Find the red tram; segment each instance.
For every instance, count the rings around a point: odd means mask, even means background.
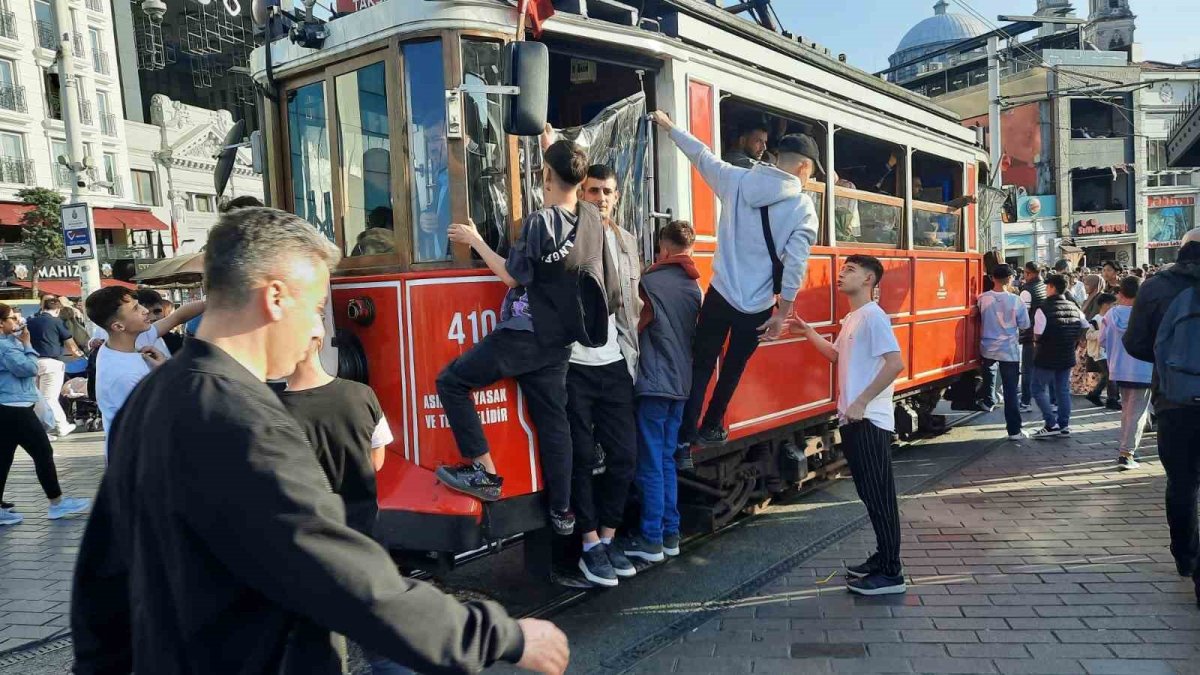
[[[272,202],[307,218],[342,247],[345,257],[331,284],[341,371],[371,384],[397,433],[379,477],[379,539],[394,550],[435,552],[447,559],[546,526],[537,448],[520,389],[510,380],[476,393],[476,404],[504,483],[503,500],[488,505],[439,485],[433,471],[460,458],[434,387],[440,369],[494,328],[505,287],[465,250],[445,243],[445,226],[472,218],[493,242],[512,241],[531,198],[529,142],[503,133],[501,96],[478,86],[500,86],[502,44],[511,39],[517,10],[502,0],[389,1],[332,20],[321,48],[311,49],[280,38],[251,58],[254,77],[277,97],[266,109],[268,191]],[[835,334],[848,308],[832,284],[842,258],[855,252],[876,255],[887,267],[879,302],[892,317],[907,368],[895,390],[901,437],[936,423],[931,411],[948,383],[978,364],[975,303],[983,278],[974,207],[946,206],[975,193],[986,157],[954,113],[838,61],[816,45],[751,24],[701,0],[653,0],[632,4],[581,1],[561,4],[538,38],[549,49],[549,122],[557,128],[581,125],[606,106],[639,92],[719,152],[730,145],[742,120],[768,117],[782,127],[805,130],[822,145],[823,164],[833,170],[808,186],[821,213],[821,231],[795,311],[825,334]],[[750,362],[725,419],[731,438],[725,446],[697,451],[695,471],[681,476],[681,510],[690,529],[714,528],[779,491],[838,469],[834,369],[799,337],[763,344]],[[711,268],[719,203],[710,189],[669,142],[650,150],[646,199],[659,211],[692,220],[698,233],[697,262],[707,276]],[[649,243],[656,219],[621,224]]]

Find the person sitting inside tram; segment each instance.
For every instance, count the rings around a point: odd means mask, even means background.
[[[776,340],[782,333],[784,322],[792,313],[793,303],[805,275],[810,251],[817,238],[818,217],[813,201],[803,190],[808,179],[822,169],[814,139],[797,133],[779,140],[779,167],[758,164],[748,171],[720,160],[700,141],[675,125],[668,115],[658,110],[652,117],[693,164],[723,203],[717,231],[718,243],[710,288],[704,299],[694,343],[693,383],[680,431],[680,455],[688,452],[693,441],[715,446],[725,442],[724,415],[746,365],[761,340]],[[699,430],[697,424],[717,360],[728,341],[717,384]]]
[[[447,139],[443,130],[445,124],[440,116],[420,129],[425,142],[425,161],[423,172],[430,198],[418,217],[417,249],[419,261],[441,260],[449,257],[450,253],[448,235],[452,216],[450,200]]]
[[[740,168],[749,169],[762,160],[767,148],[769,133],[767,125],[760,121],[743,122],[738,129],[737,136],[732,147],[723,156],[724,161]]]
[[[480,342],[448,365],[437,377],[437,390],[464,463],[437,469],[436,478],[449,488],[486,501],[499,501],[503,482],[489,449],[471,392],[512,376],[521,387],[536,429],[552,527],[563,536],[574,532],[575,515],[571,509],[572,445],[566,410],[566,377],[572,342],[595,348],[607,343],[609,307],[618,306],[616,271],[604,262],[605,228],[598,208],[579,199],[579,190],[588,169],[586,153],[571,141],[562,140],[548,145],[544,152],[544,208],[526,217],[519,237],[506,258],[495,252],[472,223],[451,226],[449,241],[469,246],[508,287],[497,327]]]

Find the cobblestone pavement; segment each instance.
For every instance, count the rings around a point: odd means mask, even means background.
[[[62,635],[68,631],[71,581],[79,543],[86,523],[86,514],[55,520],[47,518],[47,500],[36,480],[32,461],[19,449],[4,494],[4,500],[16,504],[16,510],[25,516],[24,523],[0,528],[0,654]],[[101,433],[76,433],[54,443],[56,465],[64,495],[93,497],[98,487],[103,468],[103,437]]]
[[[1117,416],[1081,403],[1070,439],[1006,443],[931,491],[903,498],[903,555],[910,586],[907,595],[861,599],[845,592],[842,580],[843,565],[860,562],[875,545],[868,526],[808,559],[749,598],[735,602],[680,639],[639,663],[631,672],[648,673],[1117,673],[1200,673],[1200,616],[1191,580],[1178,578],[1169,550],[1163,503],[1164,476],[1149,434],[1140,469],[1123,473],[1115,470]],[[999,437],[1001,428],[993,423],[979,432]]]

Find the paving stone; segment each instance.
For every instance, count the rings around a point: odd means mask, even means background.
[[[914,671],[921,673],[992,673],[997,672],[990,659],[978,658],[963,658],[942,657],[938,658],[912,658],[912,666]]]
[[[1012,643],[1028,645],[1038,643],[1052,643],[1056,642],[1053,632],[1042,630],[980,630],[976,632],[981,643]]]
[[[1000,672],[1006,675],[1068,675],[1081,674],[1086,672],[1079,660],[1061,659],[1018,659],[998,658],[993,661]]]
[[[833,672],[828,659],[820,658],[793,659],[788,658],[756,658],[753,662],[752,672],[756,674],[763,673],[793,675],[797,673],[812,673],[816,675],[824,675]]]
[[[834,673],[909,673],[914,672],[912,664],[908,659],[889,657],[868,657],[857,659],[828,659]],[[804,673],[808,671],[797,668],[796,673]]]
[[[1086,659],[1081,661],[1088,675],[1176,675],[1179,671],[1166,661],[1156,660],[1146,660],[1136,661],[1112,659],[1104,659],[1098,660]]]
[[[946,645],[946,649],[951,656],[970,658],[1006,658],[1013,659],[1030,657],[1030,653],[1025,646],[1018,644],[1002,644],[990,643],[988,644],[954,644]]]
[[[1138,642],[1137,638],[1132,631],[1120,629],[1112,630],[1055,630],[1054,633],[1062,643],[1097,643],[1112,644],[1122,642]]]
[[[942,643],[946,644],[955,643],[973,643],[980,642],[975,632],[970,630],[900,630],[902,641],[907,642]]]
[[[684,673],[751,673],[752,659],[741,657],[706,657],[680,656],[675,659],[675,672]]]

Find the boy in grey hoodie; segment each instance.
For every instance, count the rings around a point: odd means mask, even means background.
[[[680,430],[680,468],[690,468],[688,449],[694,441],[717,446],[726,440],[723,418],[745,367],[760,341],[780,337],[805,273],[811,248],[817,239],[818,217],[813,201],[803,192],[805,182],[821,169],[817,144],[807,135],[787,135],[779,141],[777,166],[758,164],[747,170],[722,161],[705,144],[676,126],[663,111],[653,113],[654,122],[670,132],[670,137],[718,196],[722,205],[711,284],[701,308],[694,344],[692,386]],[[729,345],[722,362],[719,378],[699,429],[697,423],[712,374],[727,338]]]

